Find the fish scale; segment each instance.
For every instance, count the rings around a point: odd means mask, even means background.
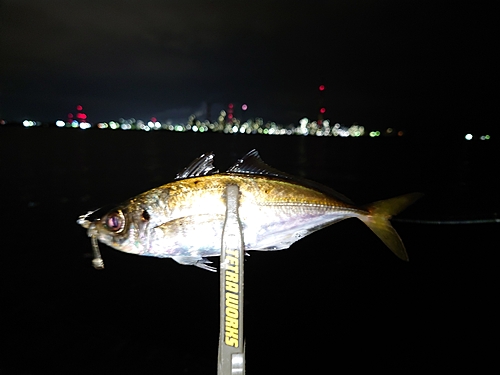
[[[225,190],[228,185],[236,185],[239,189],[239,213],[246,250],[279,250],[288,248],[295,242],[316,231],[348,218],[355,217],[362,221],[401,259],[408,260],[405,248],[399,236],[389,222],[391,216],[398,213],[421,196],[421,193],[413,193],[363,206],[356,206],[350,199],[328,187],[278,171],[264,163],[256,150],[252,150],[227,171],[220,174],[213,165],[214,153],[205,154],[196,159],[177,176],[175,181],[153,189],[124,202],[101,216],[93,212],[81,216],[78,222],[88,230],[88,236],[121,251],[134,254],[175,259],[179,264],[193,265],[214,271],[206,257],[220,255],[221,239],[226,209]]]

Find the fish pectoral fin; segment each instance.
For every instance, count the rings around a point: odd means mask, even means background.
[[[185,265],[193,265],[198,267],[212,272],[216,272],[218,270],[215,268],[207,265],[207,263],[213,263],[206,258],[198,257],[178,256],[174,256],[171,258],[180,264]]]

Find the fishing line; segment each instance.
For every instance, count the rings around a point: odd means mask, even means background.
[[[403,223],[421,224],[440,225],[456,225],[477,224],[500,223],[500,218],[485,219],[459,220],[438,220],[412,219],[398,218],[394,218],[390,221],[395,221]]]

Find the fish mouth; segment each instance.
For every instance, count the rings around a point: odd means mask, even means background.
[[[91,244],[93,252],[93,257],[92,264],[94,268],[99,270],[104,268],[104,263],[99,250],[97,237],[98,235],[98,230],[95,224],[101,219],[97,218],[96,219],[94,214],[102,209],[97,209],[99,210],[90,211],[85,214],[80,216],[77,221],[78,224],[87,229],[87,234],[91,239]],[[89,220],[93,216],[94,216],[94,220]]]
[[[78,224],[87,229],[88,229],[90,225],[94,220],[89,220],[89,217],[99,210],[95,210],[93,211],[89,211],[85,214],[84,215],[80,215],[77,221],[77,225]]]

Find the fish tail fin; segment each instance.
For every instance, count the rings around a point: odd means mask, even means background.
[[[397,214],[413,203],[424,194],[419,193],[411,193],[389,199],[375,202],[364,207],[369,213],[368,215],[359,217],[384,243],[396,256],[403,260],[408,260],[408,256],[403,243],[400,237],[389,221],[392,216]]]

